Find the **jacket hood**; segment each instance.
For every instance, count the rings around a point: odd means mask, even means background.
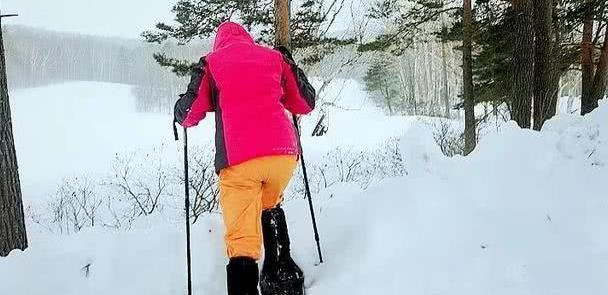
[[[236,43],[247,43],[252,44],[255,42],[251,36],[243,26],[237,23],[233,22],[225,22],[218,27],[218,31],[216,36],[214,45],[213,50],[216,51],[220,49]]]

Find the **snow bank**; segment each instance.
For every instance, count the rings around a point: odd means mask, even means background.
[[[445,159],[431,146],[423,147],[431,136],[418,129],[411,129],[402,142],[403,158],[419,172],[399,180],[393,187],[395,194],[367,192],[371,195],[381,195],[387,198],[382,204],[391,204],[377,209],[384,216],[403,216],[399,223],[382,222],[373,228],[387,227],[386,232],[397,233],[397,237],[390,238],[391,248],[387,248],[385,243],[377,243],[386,251],[400,254],[405,270],[395,285],[401,284],[412,294],[603,294],[608,292],[608,284],[604,278],[608,275],[608,239],[605,234],[608,226],[606,190],[603,184],[608,177],[605,163],[608,158],[608,104],[603,103],[599,109],[585,117],[563,114],[549,122],[541,133],[520,129],[512,122],[506,125],[497,133],[487,135],[469,157]],[[412,138],[420,138],[420,142],[412,145]],[[378,221],[370,217],[362,219]],[[368,205],[367,211],[374,212]]]
[[[445,158],[434,144],[430,128],[409,119],[397,119],[399,128],[406,131],[400,145],[408,176],[385,180],[365,191],[351,184],[335,186],[317,196],[316,208],[326,263],[316,266],[316,253],[307,205],[303,199],[286,204],[295,257],[307,273],[308,295],[347,294],[427,294],[508,295],[608,294],[608,256],[608,203],[604,185],[608,175],[608,104],[603,103],[599,109],[585,117],[562,115],[548,123],[541,133],[521,129],[511,124],[483,138],[475,152],[467,157]],[[148,223],[129,232],[118,233],[95,229],[67,237],[50,237],[32,245],[26,252],[13,252],[8,258],[0,260],[0,294],[32,295],[43,294],[179,294],[185,291],[184,235],[181,229],[173,224]],[[214,215],[201,219],[193,228],[194,294],[224,294],[225,277],[221,218]],[[365,129],[362,115],[332,122],[344,130],[358,126],[348,134],[362,141],[368,133],[381,132],[392,135],[396,130],[381,127],[396,123],[385,117],[386,124],[371,130]],[[331,146],[331,140],[339,140],[338,135],[328,134],[328,139],[306,138],[306,146]],[[367,113],[372,121],[383,118]]]

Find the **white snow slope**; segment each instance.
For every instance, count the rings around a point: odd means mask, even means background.
[[[414,120],[389,120],[386,129],[399,123],[404,133],[400,142],[408,176],[386,180],[364,191],[349,183],[336,186],[316,197],[316,210],[326,262],[318,266],[306,201],[293,201],[286,204],[295,258],[306,272],[308,295],[351,294],[402,294],[507,295],[608,294],[608,201],[606,190],[608,155],[608,104],[604,102],[599,109],[587,116],[563,115],[549,122],[542,132],[522,130],[509,123],[499,132],[484,136],[475,152],[467,157],[445,158],[435,144],[427,126]],[[23,295],[52,294],[126,294],[185,294],[184,232],[172,223],[157,223],[153,226],[137,227],[128,232],[115,232],[97,228],[69,236],[41,239],[24,252],[14,251],[8,258],[0,260],[0,294]],[[194,294],[225,294],[225,263],[221,216],[207,216],[195,225],[193,231]]]

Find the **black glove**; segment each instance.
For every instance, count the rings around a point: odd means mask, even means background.
[[[294,60],[293,56],[291,52],[287,47],[283,46],[278,46],[274,49],[282,53],[284,56],[292,61],[294,61]]]
[[[174,116],[175,122],[179,123],[181,125],[184,121],[185,120],[188,113],[193,100],[192,94],[187,93],[185,94],[181,94],[179,99],[176,102],[174,108]]]
[[[198,95],[198,91],[199,87],[204,75],[204,71],[206,64],[206,57],[202,57],[197,64],[192,67],[191,74],[191,78],[189,83],[187,87],[186,93],[180,95],[180,97],[175,104],[174,109],[174,120],[181,125],[186,118],[188,112],[194,101]]]

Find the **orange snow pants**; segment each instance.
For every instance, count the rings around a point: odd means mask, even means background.
[[[282,200],[283,193],[293,175],[297,162],[297,157],[292,155],[279,155],[258,158],[233,166],[222,169],[219,176],[220,192],[220,201],[225,227],[225,240],[227,248],[227,253],[230,258],[244,256],[259,260],[261,256],[261,251],[263,240],[261,222],[262,210],[275,208]]]

